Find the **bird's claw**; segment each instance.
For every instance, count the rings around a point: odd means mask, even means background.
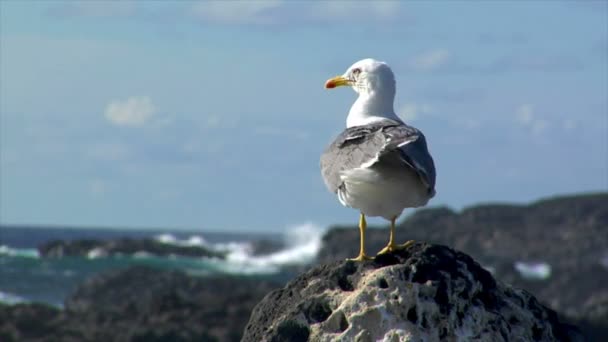
[[[399,245],[393,243],[388,245],[376,254],[379,255],[395,252],[396,251],[405,249],[414,244],[416,242],[413,240],[409,240],[403,244]]]
[[[365,254],[358,254],[360,255],[355,258],[349,258],[346,260],[351,261],[357,261],[355,262],[366,261],[373,260],[376,258],[367,255]]]

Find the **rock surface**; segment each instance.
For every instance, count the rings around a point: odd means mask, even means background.
[[[498,282],[469,256],[443,246],[417,243],[407,249],[378,257],[373,261],[360,262],[340,261],[316,267],[296,278],[283,288],[272,292],[257,305],[245,330],[243,341],[360,341],[513,341],[572,341],[583,340],[581,333],[573,326],[560,322],[556,313],[542,305],[530,294]]]
[[[0,342],[22,341],[218,341],[239,341],[252,308],[266,293],[277,287],[276,283],[252,278],[218,277],[198,278],[176,271],[166,271],[139,266],[120,271],[103,274],[93,277],[79,287],[75,293],[66,301],[64,310],[37,304],[0,305]]]
[[[165,256],[172,255],[190,257],[206,257],[225,258],[224,253],[217,252],[201,246],[181,246],[163,243],[154,239],[147,238],[139,239],[124,238],[115,240],[103,240],[87,239],[67,241],[61,240],[52,241],[39,246],[38,251],[42,257],[51,258],[59,258],[69,256],[96,257],[120,254],[132,254],[144,252],[152,255],[161,256]]]
[[[397,241],[414,240],[447,245],[470,255],[483,266],[492,269],[496,279],[530,291],[544,304],[559,312],[577,320],[592,321],[595,326],[604,326],[604,332],[608,333],[608,236],[608,193],[568,196],[537,201],[529,205],[482,205],[464,209],[460,214],[447,208],[420,209],[402,222],[397,229]],[[333,229],[325,235],[322,249],[319,254],[319,262],[327,262],[355,256],[358,251],[359,237],[358,228],[354,227]],[[371,255],[386,245],[388,238],[388,229],[368,229],[367,247]],[[537,263],[545,267],[546,272],[535,277],[526,276],[516,269],[517,262]]]

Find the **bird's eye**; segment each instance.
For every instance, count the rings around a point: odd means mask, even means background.
[[[354,77],[358,76],[361,72],[361,69],[359,68],[354,68],[351,72]]]

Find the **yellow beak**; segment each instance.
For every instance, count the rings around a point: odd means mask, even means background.
[[[349,86],[351,85],[351,81],[349,79],[345,78],[342,76],[337,76],[335,77],[330,79],[326,81],[325,86],[326,89],[332,89],[341,86]]]

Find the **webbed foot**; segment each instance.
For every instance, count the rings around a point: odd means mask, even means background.
[[[390,243],[380,251],[376,254],[379,255],[395,252],[396,251],[405,249],[414,244],[416,242],[413,240],[409,240],[403,244],[399,245],[392,243],[393,244]]]

